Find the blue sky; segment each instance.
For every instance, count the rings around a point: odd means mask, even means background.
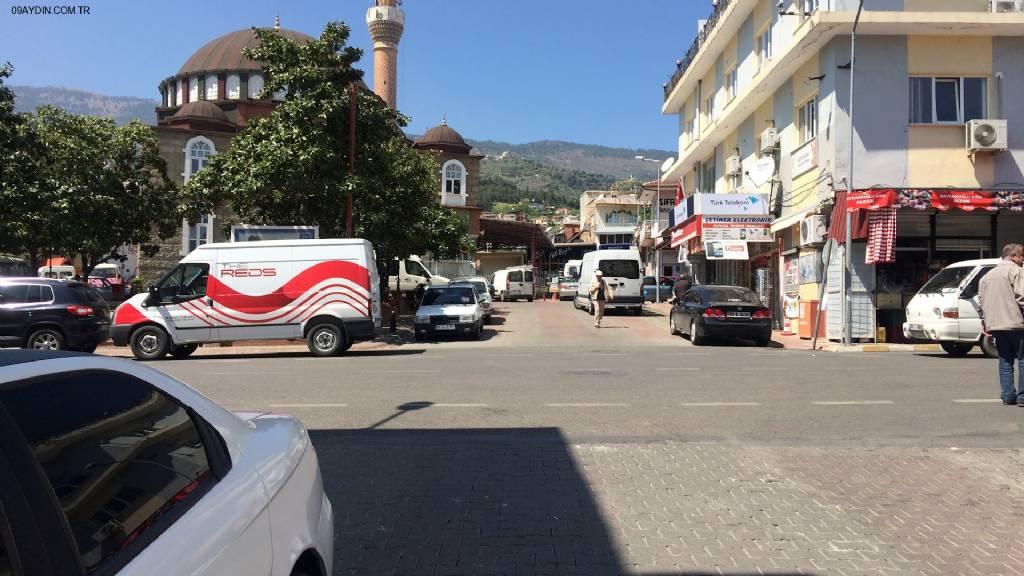
[[[399,51],[398,108],[413,119],[409,132],[421,133],[447,115],[448,123],[468,138],[501,140],[515,143],[552,139],[613,146],[675,148],[677,117],[660,115],[661,85],[693,39],[697,19],[710,13],[710,0],[505,0],[405,0],[406,28]],[[91,7],[91,15],[12,15],[11,6],[30,2],[6,0],[0,17],[0,61],[9,60],[17,67],[11,84],[59,85],[107,94],[157,98],[159,80],[174,73],[197,48],[216,36],[253,25],[270,26],[278,10],[283,26],[316,36],[327,21],[342,20],[352,27],[351,43],[365,50],[361,66],[372,78],[372,50],[363,17],[372,0],[240,0],[192,3],[127,0],[75,0]]]

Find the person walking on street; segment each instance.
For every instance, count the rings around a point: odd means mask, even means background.
[[[604,313],[607,300],[612,300],[614,296],[610,286],[603,280],[603,274],[601,270],[594,271],[594,281],[591,285],[589,291],[591,300],[594,304],[595,312],[595,328],[600,328]]]
[[[999,359],[999,379],[1001,390],[1001,398],[1004,405],[1016,405],[1024,407],[1024,311],[1024,269],[1024,245],[1014,243],[1005,245],[1002,251],[1002,261],[981,279],[978,294],[981,310],[983,331],[994,337]],[[1014,373],[1016,363],[1018,382],[1016,391],[1014,385]]]
[[[685,294],[693,285],[692,280],[689,274],[684,272],[680,274],[673,286],[673,297],[676,302],[681,301]]]

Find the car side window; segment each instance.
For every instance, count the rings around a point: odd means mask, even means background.
[[[28,286],[23,284],[11,284],[13,285],[0,286],[0,305],[15,304],[22,304],[26,302],[28,297]]]
[[[186,409],[150,385],[129,375],[105,370],[59,374],[17,384],[0,392],[0,401],[21,430],[50,483],[76,541],[83,567],[89,572],[112,565],[119,568],[191,506],[216,480],[200,430]]]
[[[686,294],[684,298],[684,303],[690,305],[695,305],[700,303],[700,297],[698,293],[694,291],[691,291]]]

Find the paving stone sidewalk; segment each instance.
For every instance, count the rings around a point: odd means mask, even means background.
[[[1024,574],[1020,551],[1024,550],[1024,454],[1015,450],[950,450],[907,448],[758,447],[670,442],[643,444],[572,444],[555,429],[523,430],[312,431],[336,513],[336,574],[842,574]]]

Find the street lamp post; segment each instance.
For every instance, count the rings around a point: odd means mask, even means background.
[[[654,265],[655,292],[654,299],[654,303],[660,303],[660,251],[655,249],[657,242],[653,234],[655,227],[659,225],[658,214],[660,198],[660,193],[662,178],[662,168],[663,160],[650,159],[638,154],[635,158],[640,161],[658,163],[657,174],[657,188],[652,198],[651,219],[651,237],[654,242],[652,246],[652,261]],[[643,299],[642,290],[641,288],[641,299]]]
[[[853,274],[852,261],[852,214],[848,208],[849,198],[854,188],[854,142],[855,134],[854,121],[856,37],[857,29],[863,8],[864,0],[860,0],[851,35],[849,110],[849,153],[847,179],[847,210],[844,216],[846,227],[845,231],[844,272],[844,328],[843,341],[846,346],[852,345],[852,334],[853,302],[852,279]]]

